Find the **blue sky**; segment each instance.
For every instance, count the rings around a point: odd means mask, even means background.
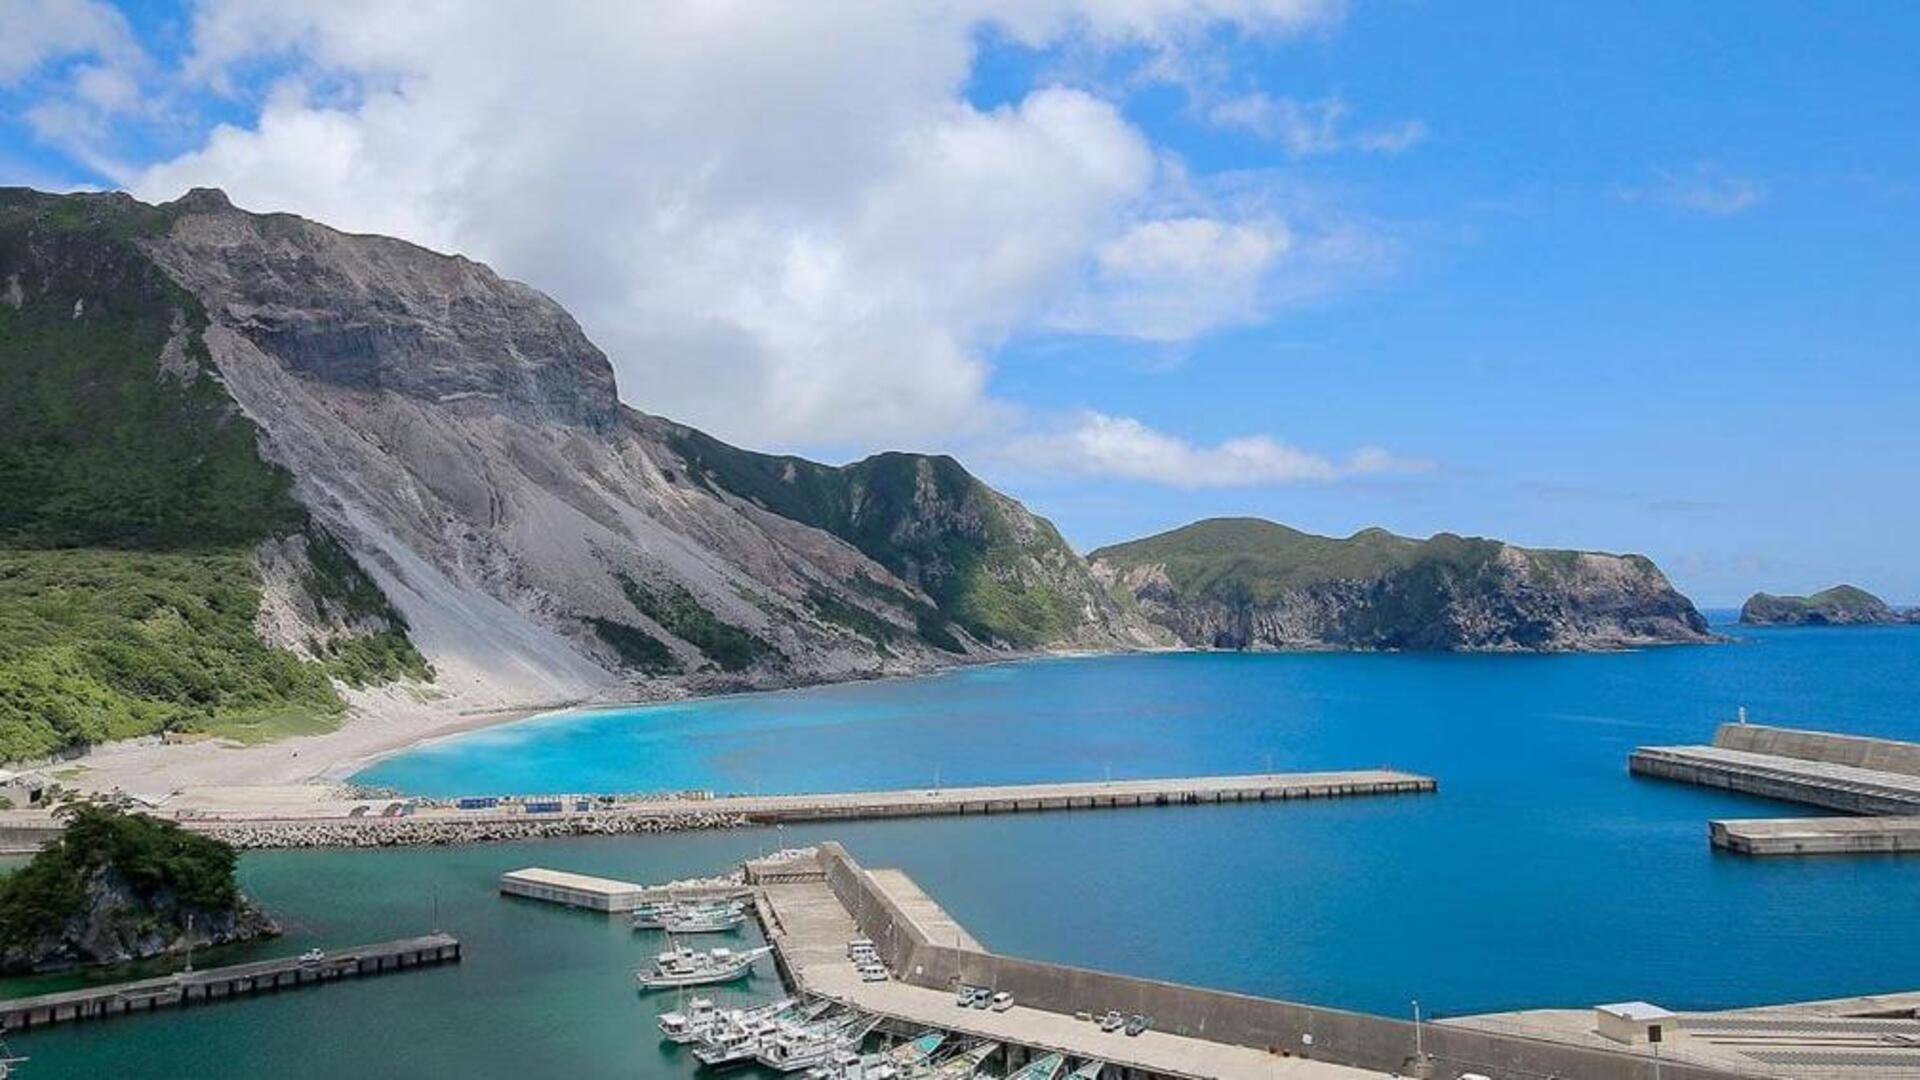
[[[933,20],[870,12],[782,27],[683,19],[668,3],[628,27],[445,27],[235,2],[124,7],[121,31],[90,5],[37,2],[38,45],[0,47],[0,182],[123,187],[160,199],[193,182],[219,183],[250,209],[285,209],[475,255],[565,301],[616,362],[629,403],[699,423],[739,442],[840,458],[887,446],[952,451],[1090,547],[1217,514],[1253,514],[1337,535],[1375,524],[1418,536],[1441,530],[1650,554],[1702,605],[1852,580],[1897,601],[1920,601],[1916,559],[1920,293],[1920,15],[1901,5],[1678,4],[1180,3],[1150,17],[1067,3]],[[596,101],[516,82],[516,58],[576,57]]]

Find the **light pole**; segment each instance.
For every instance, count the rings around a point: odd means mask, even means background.
[[[187,913],[187,920],[185,973],[189,974],[193,973],[192,958],[192,949],[193,917],[192,913]]]
[[[1413,1020],[1415,1029],[1416,1045],[1416,1063],[1424,1063],[1423,1034],[1420,1006],[1419,1001],[1415,998],[1412,1002]]]

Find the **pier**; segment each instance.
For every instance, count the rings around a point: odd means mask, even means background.
[[[67,1022],[96,1019],[221,1001],[243,996],[458,962],[462,953],[459,940],[443,933],[330,952],[317,962],[286,957],[75,990],[0,1001],[0,1031],[12,1032]]]
[[[1638,748],[1628,759],[1631,773],[1804,804],[1856,815],[1920,815],[1920,744],[1737,723],[1720,726],[1711,745]]]
[[[756,910],[783,974],[795,989],[888,1018],[904,1030],[935,1028],[1005,1043],[1010,1068],[1047,1051],[1107,1063],[1134,1080],[1185,1078],[1339,1080],[1406,1075],[1448,1080],[1475,1073],[1500,1077],[1650,1077],[1649,1049],[1535,1037],[1527,1034],[1411,1022],[1005,956],[986,949],[899,870],[866,870],[835,843],[815,848],[819,874],[763,885]],[[873,941],[893,978],[886,982],[863,982],[847,959],[846,942],[857,937]],[[1015,1004],[1004,1012],[956,1007],[953,988],[963,983],[1009,992]],[[1758,1072],[1670,1060],[1661,1063],[1663,1080],[1729,1080]],[[1103,1030],[1081,1016],[1110,1010],[1153,1017],[1152,1028],[1136,1037]]]
[[[1909,816],[1885,817],[1796,818],[1715,820],[1709,826],[1711,844],[1716,848],[1745,855],[1887,854],[1920,852],[1920,817]]]
[[[614,799],[574,795],[524,795],[487,797],[471,808],[393,798],[343,798],[327,792],[263,810],[252,790],[223,799],[220,789],[197,789],[158,814],[170,815],[184,827],[244,849],[426,845],[593,835],[628,835],[773,824],[928,816],[953,816],[1241,803],[1433,793],[1438,785],[1430,776],[1385,769],[922,788],[856,792],[759,795],[687,792],[666,796]],[[45,839],[57,834],[58,822],[42,814],[12,823],[22,838]]]

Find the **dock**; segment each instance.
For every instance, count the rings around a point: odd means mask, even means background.
[[[1637,1077],[1651,1075],[1648,1049],[1576,1044],[1519,1033],[1415,1024],[1406,1021],[1005,956],[985,948],[901,871],[862,868],[840,845],[828,842],[813,849],[819,872],[762,885],[756,910],[782,973],[795,991],[821,996],[888,1019],[901,1030],[939,1029],[1003,1043],[1009,1069],[1046,1052],[1105,1062],[1137,1080],[1215,1077],[1230,1080],[1329,1080],[1418,1076],[1447,1080],[1472,1072],[1501,1077]],[[863,982],[846,957],[846,944],[856,937],[873,941],[893,978],[885,982]],[[956,1007],[953,988],[963,983],[1011,993],[1015,1004],[1004,1012]],[[1104,1031],[1078,1015],[1110,1010],[1153,1017],[1152,1028],[1137,1037]],[[1730,1080],[1755,1073],[1679,1062],[1663,1062],[1663,1080]]]
[[[1716,820],[1710,823],[1710,841],[1715,848],[1746,855],[1887,854],[1920,852],[1920,816],[1882,816],[1878,817],[1849,817]]]
[[[1748,856],[1920,852],[1920,743],[1741,723],[1721,724],[1711,745],[1640,747],[1628,759],[1633,775],[1676,781],[1817,807],[1851,817],[1716,820],[1709,823],[1709,841],[1714,848]]]
[[[458,962],[461,954],[460,941],[447,934],[434,934],[331,952],[319,961],[305,962],[298,957],[286,957],[107,985],[0,1001],[0,1031],[12,1032],[61,1023],[96,1019],[216,1002],[250,995]]]

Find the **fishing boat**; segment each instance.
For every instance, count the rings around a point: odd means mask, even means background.
[[[688,1044],[700,1040],[721,1015],[720,1010],[710,998],[693,998],[684,1008],[661,1013],[656,1022],[665,1039],[678,1044]]]
[[[1092,1060],[1083,1063],[1068,1074],[1067,1080],[1097,1080],[1106,1063],[1099,1060]]]
[[[715,1068],[747,1063],[753,1060],[763,1041],[788,1021],[809,1022],[820,1018],[833,1007],[831,1002],[821,1001],[807,1005],[796,1012],[786,1009],[760,1015],[735,1014],[724,1018],[710,1030],[693,1053],[704,1067]]]
[[[698,902],[676,901],[658,901],[641,904],[630,913],[630,924],[634,930],[670,930],[669,921],[702,918],[719,918],[737,914],[743,922],[746,915],[744,905],[737,901],[716,901]]]
[[[658,954],[651,970],[642,970],[635,973],[636,980],[642,990],[697,986],[729,982],[745,977],[756,960],[771,953],[773,948],[766,946],[737,952],[723,947],[703,951],[680,946]]]
[[[902,1069],[918,1065],[930,1059],[946,1041],[948,1035],[942,1031],[929,1031],[915,1039],[892,1048],[885,1053],[884,1060]]]
[[[672,934],[725,932],[741,926],[746,920],[746,913],[738,908],[724,908],[716,907],[675,912],[663,917],[661,928]]]
[[[998,1042],[982,1042],[948,1057],[933,1067],[932,1071],[923,1074],[931,1080],[970,1080],[982,1067],[987,1059],[1001,1048]]]
[[[879,1017],[850,1012],[828,1026],[797,1024],[785,1025],[764,1040],[754,1058],[762,1065],[783,1072],[794,1072],[814,1067],[829,1061],[840,1051],[858,1046],[880,1022]]]
[[[1048,1053],[1009,1075],[1005,1080],[1056,1080],[1065,1066],[1063,1056],[1057,1053]]]
[[[12,1075],[15,1067],[27,1061],[26,1057],[14,1055],[4,1042],[0,1040],[0,1080],[5,1080]]]

